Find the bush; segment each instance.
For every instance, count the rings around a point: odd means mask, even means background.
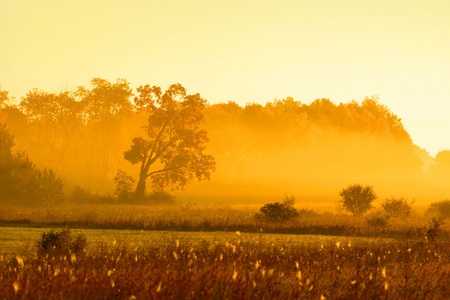
[[[427,214],[434,215],[444,219],[446,218],[450,218],[450,199],[445,199],[447,200],[443,200],[431,204],[427,211]]]
[[[366,218],[366,221],[369,226],[376,227],[383,227],[387,226],[390,216],[385,214],[380,213],[376,213],[371,215]]]
[[[443,218],[439,218],[433,217],[429,222],[429,224],[427,232],[427,238],[432,241],[434,241],[438,238],[442,231],[441,225],[442,226],[444,223],[445,222],[441,219]]]
[[[396,198],[392,197],[387,199],[382,203],[382,207],[386,214],[387,214],[391,217],[398,218],[403,218],[409,216],[412,210],[412,206],[414,202],[415,201],[411,201],[410,204],[407,199],[401,198]]]
[[[51,231],[42,233],[41,238],[37,243],[37,249],[38,255],[42,256],[46,255],[53,256],[60,255],[79,254],[85,252],[87,241],[85,234],[80,234],[73,236],[71,231],[66,227],[63,231],[57,232],[52,229]]]
[[[281,203],[277,202],[273,203],[269,203],[260,208],[260,213],[255,214],[255,217],[257,220],[273,222],[284,222],[299,216],[299,214],[293,206],[295,201],[295,196],[289,196],[285,195],[285,200]]]
[[[361,215],[372,208],[372,203],[377,197],[373,190],[373,186],[363,186],[359,184],[351,185],[341,190],[339,194],[342,198],[339,202],[342,208],[350,212],[354,215]]]
[[[132,191],[134,183],[135,183],[134,179],[121,169],[119,169],[116,174],[114,180],[116,188],[114,194],[118,197],[118,201],[121,202],[131,202],[133,195]]]

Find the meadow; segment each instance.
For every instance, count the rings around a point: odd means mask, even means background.
[[[183,205],[161,206],[129,205],[74,205],[47,207],[27,207],[4,206],[0,207],[0,226],[16,227],[14,226],[61,228],[67,227],[72,228],[111,229],[190,231],[211,231],[232,232],[237,231],[253,233],[261,232],[268,233],[303,234],[314,234],[344,236],[408,236],[423,237],[430,218],[421,210],[415,212],[407,218],[390,218],[388,226],[368,226],[365,216],[357,217],[342,213],[329,212],[336,209],[332,207],[314,209],[312,214],[307,212],[298,218],[284,222],[266,222],[255,219],[255,215],[259,210],[260,206],[199,205],[185,204]],[[450,229],[449,224],[444,224],[443,228]]]
[[[47,299],[264,299],[445,299],[450,297],[450,241],[448,224],[443,224],[432,240],[428,234],[430,228],[429,217],[418,211],[407,218],[392,218],[385,227],[369,226],[365,218],[327,212],[306,216],[284,223],[259,222],[254,219],[255,207],[208,206],[182,205],[168,207],[87,205],[45,208],[32,208],[3,207],[0,211],[0,246],[3,251],[0,256],[0,298]],[[77,250],[42,251],[37,244],[43,234],[53,228],[61,232],[67,225],[73,237],[80,234],[87,238],[87,246]]]

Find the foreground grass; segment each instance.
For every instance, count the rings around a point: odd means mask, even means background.
[[[212,241],[194,242],[175,238],[166,242],[137,245],[119,242],[113,245],[98,244],[88,248],[87,252],[68,255],[34,255],[12,257],[0,260],[0,298],[49,299],[202,299],[206,298],[219,299],[325,299],[448,299],[450,295],[450,241],[442,239],[434,242],[424,240],[405,240],[394,242],[334,241],[297,244],[268,241],[235,234],[226,241]]]

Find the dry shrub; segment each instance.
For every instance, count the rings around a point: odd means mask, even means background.
[[[401,218],[408,217],[412,211],[412,206],[414,202],[415,201],[408,202],[408,200],[404,198],[397,198],[391,197],[391,198],[384,199],[386,200],[382,203],[382,207],[386,214],[387,214],[391,217],[396,218]]]
[[[376,213],[369,215],[366,219],[366,221],[369,226],[376,227],[385,227],[388,225],[388,221],[390,217],[391,216],[381,213]]]
[[[42,233],[41,238],[37,243],[37,251],[39,256],[47,255],[51,256],[75,254],[78,253],[82,253],[86,250],[87,240],[86,236],[83,234],[79,234],[74,236],[68,227],[59,232],[52,229],[51,231]]]
[[[283,202],[278,202],[265,204],[264,206],[260,208],[260,213],[255,214],[255,217],[257,220],[273,222],[285,222],[299,216],[299,214],[293,206],[295,202],[295,196],[289,196],[285,195],[285,198]]]

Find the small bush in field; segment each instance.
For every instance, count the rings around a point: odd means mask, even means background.
[[[295,196],[289,196],[285,195],[285,199],[282,203],[278,202],[265,204],[264,206],[260,208],[260,213],[255,214],[255,218],[262,221],[279,222],[284,222],[299,216],[299,214],[293,206],[295,201]]]
[[[444,223],[443,219],[434,217],[429,222],[429,226],[427,232],[427,236],[429,240],[434,241],[437,239],[442,231],[442,229],[441,227]]]
[[[380,213],[376,213],[371,215],[366,218],[366,221],[369,226],[376,227],[383,227],[387,226],[390,216],[385,214]]]
[[[392,197],[387,199],[382,203],[382,207],[386,214],[387,214],[391,217],[397,218],[401,218],[409,216],[412,210],[412,206],[414,202],[415,201],[408,202],[408,200],[403,198],[396,198]]]
[[[427,211],[428,214],[434,215],[444,219],[446,218],[450,218],[450,199],[445,199],[447,200],[443,200],[431,204]]]
[[[355,185],[350,185],[340,191],[339,195],[342,199],[338,202],[342,207],[342,208],[350,212],[356,216],[361,215],[372,208],[372,203],[377,197],[373,190],[373,186],[363,186],[359,184],[353,184]]]
[[[135,182],[134,179],[121,169],[119,169],[116,174],[114,181],[116,188],[115,187],[115,192],[114,194],[118,197],[118,201],[126,203],[126,202],[130,202],[133,197],[133,195],[132,190]]]
[[[41,238],[37,243],[37,249],[39,255],[67,255],[73,253],[80,253],[84,252],[86,248],[87,242],[86,236],[84,234],[80,234],[73,236],[71,231],[67,227],[65,229],[59,232],[52,230],[51,231],[42,233]]]

